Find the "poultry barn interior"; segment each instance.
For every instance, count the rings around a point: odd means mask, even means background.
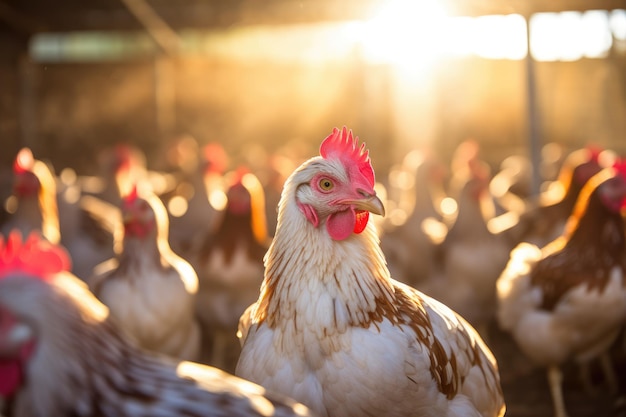
[[[22,206],[17,201],[15,179],[19,172],[48,168],[57,203],[43,200],[43,208],[58,213],[59,243],[67,246],[76,275],[86,281],[98,298],[114,302],[124,295],[105,285],[106,261],[120,253],[120,235],[131,204],[127,196],[143,186],[154,191],[169,222],[169,243],[174,252],[197,271],[205,308],[198,307],[200,351],[172,350],[172,355],[213,365],[234,374],[240,348],[236,335],[238,318],[258,296],[263,276],[263,259],[277,227],[277,206],[285,179],[303,162],[319,153],[319,143],[333,128],[346,126],[366,144],[376,175],[376,189],[385,206],[386,217],[372,215],[392,276],[453,307],[475,326],[498,361],[507,417],[541,417],[555,414],[546,368],[530,360],[511,335],[500,327],[490,302],[467,306],[455,298],[453,286],[433,281],[435,263],[441,261],[448,237],[471,248],[484,238],[507,235],[474,261],[493,267],[490,300],[495,305],[496,280],[521,238],[515,227],[536,206],[564,197],[573,178],[564,182],[565,168],[572,155],[587,149],[603,168],[626,157],[626,0],[419,0],[264,0],[89,0],[0,0],[0,203],[0,233],[6,237],[11,227],[28,227],[14,222]],[[608,351],[617,380],[616,393],[607,388],[603,363],[593,361],[585,371],[572,357],[562,364],[564,401],[570,416],[626,416],[626,334],[622,327]],[[249,241],[244,257],[253,258],[254,278],[229,278],[239,236]],[[480,183],[480,211],[461,215],[462,194],[469,175]],[[248,204],[253,218],[237,217],[227,223],[224,213]],[[92,233],[96,257],[87,259],[90,247],[79,238]],[[218,279],[202,282],[205,269],[220,270]],[[622,268],[626,268],[626,249],[621,252]],[[452,228],[464,218],[467,228]],[[39,231],[50,240],[45,223]],[[464,256],[449,250],[447,258]]]

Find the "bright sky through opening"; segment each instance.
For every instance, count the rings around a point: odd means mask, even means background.
[[[374,64],[385,63],[400,67],[423,69],[446,57],[478,56],[488,59],[521,60],[527,56],[526,20],[519,14],[472,17],[449,16],[439,3],[431,0],[391,0],[383,4],[368,20],[318,24],[250,27],[217,32],[194,30],[180,31],[183,42],[183,52],[230,56],[245,59],[268,59],[282,61],[303,61],[312,63],[345,58],[356,51],[366,61]],[[593,10],[585,12],[538,13],[530,19],[530,47],[534,58],[540,61],[573,61],[583,58],[601,58],[606,56],[615,40],[622,42],[626,40],[626,10]],[[145,33],[128,34],[96,32],[92,33],[40,34],[35,36],[31,44],[31,54],[35,60],[44,61],[102,60],[154,53],[156,48]]]

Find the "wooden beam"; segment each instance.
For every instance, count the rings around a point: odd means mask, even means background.
[[[45,30],[45,25],[38,21],[16,10],[4,2],[0,0],[0,20],[4,21],[11,29],[20,34],[25,35],[31,35]]]
[[[145,0],[120,0],[144,27],[160,48],[165,52],[169,54],[174,55],[178,52],[180,44],[180,39],[178,35],[155,11]]]

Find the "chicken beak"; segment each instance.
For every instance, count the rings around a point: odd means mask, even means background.
[[[374,195],[368,195],[363,198],[352,201],[348,203],[353,204],[356,209],[361,210],[367,211],[385,217],[385,210],[384,206],[382,202],[377,195],[373,194]]]

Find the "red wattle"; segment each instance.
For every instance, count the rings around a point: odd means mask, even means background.
[[[343,240],[349,237],[353,233],[356,223],[357,216],[353,209],[343,210],[329,215],[326,224],[327,231],[333,240]]]
[[[369,212],[367,211],[355,210],[354,207],[346,210],[334,213],[329,216],[326,225],[329,235],[335,240],[343,240],[349,237],[353,233],[360,233],[365,230],[369,217]]]
[[[369,214],[371,214],[367,211],[357,211],[356,214],[356,218],[353,231],[358,234],[364,231],[367,225],[369,218]]]

